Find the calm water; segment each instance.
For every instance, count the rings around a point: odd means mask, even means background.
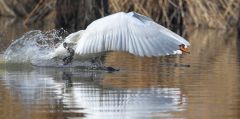
[[[155,58],[141,58],[125,53],[118,53],[114,52],[107,54],[104,62],[106,66],[113,66],[121,69],[119,72],[109,73],[102,71],[85,71],[75,68],[53,68],[35,67],[28,64],[16,64],[4,63],[2,56],[0,54],[0,119],[62,119],[83,118],[92,119],[96,118],[103,119],[131,118],[142,119],[156,118],[177,119],[236,119],[240,118],[240,77],[239,73],[240,65],[240,49],[235,32],[228,32],[212,30],[188,30],[186,35],[191,44],[191,54],[187,54],[179,56],[171,56]],[[20,37],[24,30],[15,25],[12,29],[7,27],[4,31],[0,31],[1,48],[0,52],[3,53],[5,48],[17,37]]]

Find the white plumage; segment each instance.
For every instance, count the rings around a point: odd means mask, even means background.
[[[147,57],[156,56],[161,56],[165,55],[176,54],[179,49],[179,45],[184,44],[186,48],[190,43],[180,36],[160,25],[156,23],[150,18],[134,12],[126,13],[120,12],[100,19],[96,20],[87,27],[86,30],[82,30],[71,34],[67,37],[66,36],[65,42],[73,44],[73,48],[76,54],[81,56],[108,51],[124,51],[140,56],[149,56]],[[52,57],[54,57],[65,54],[66,50],[61,45],[52,53]]]

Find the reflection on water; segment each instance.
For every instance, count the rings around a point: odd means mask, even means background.
[[[26,111],[28,115],[31,115],[32,111],[42,111],[42,110],[55,113],[61,113],[67,117],[83,115],[87,118],[113,118],[117,117],[121,118],[125,117],[132,118],[146,118],[156,113],[164,113],[182,111],[185,104],[185,98],[182,94],[179,88],[171,87],[167,87],[131,88],[115,88],[101,85],[102,82],[107,74],[105,72],[95,71],[84,72],[74,69],[64,69],[44,68],[16,65],[7,65],[2,73],[3,77],[2,84],[8,87],[11,95],[23,106],[22,108]],[[17,102],[12,102],[8,105],[13,105]],[[3,110],[3,116],[6,116],[4,112]]]
[[[111,66],[122,69],[118,72],[109,73],[101,71],[83,71],[76,68],[43,68],[31,66],[30,64],[5,64],[0,57],[0,119],[53,119],[76,118],[122,118],[164,118],[217,119],[238,119],[240,112],[239,101],[240,103],[239,58],[238,54],[240,50],[237,46],[236,32],[229,32],[209,30],[190,30],[186,32],[191,43],[191,54],[154,58],[144,58],[136,57],[126,53],[113,52],[106,55],[104,63],[108,66]]]

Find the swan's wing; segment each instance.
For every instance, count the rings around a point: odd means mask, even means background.
[[[106,51],[126,51],[136,55],[143,56],[160,56],[165,55],[174,54],[177,49],[178,51],[180,43],[186,46],[191,45],[183,38],[162,26],[156,23],[148,17],[138,14],[134,12],[126,13],[120,12],[122,13],[117,13],[100,19],[95,21],[88,26],[81,38],[78,42],[76,49],[76,53],[81,55],[85,54],[101,52]]]

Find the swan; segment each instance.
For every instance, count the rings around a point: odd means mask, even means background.
[[[65,38],[64,43],[60,44],[54,51],[49,54],[49,58],[62,57],[68,53],[68,50],[66,50],[66,46],[62,45],[65,43],[75,51],[74,59],[78,57],[79,59],[87,57],[101,55],[101,53],[109,51],[121,51],[128,52],[137,56],[148,57],[169,55],[176,54],[180,54],[183,52],[189,53],[187,48],[190,44],[189,42],[180,36],[153,21],[152,19],[148,17],[135,12],[131,12],[127,13],[123,12],[119,12],[99,19],[92,22],[85,30],[81,30],[71,34]]]

